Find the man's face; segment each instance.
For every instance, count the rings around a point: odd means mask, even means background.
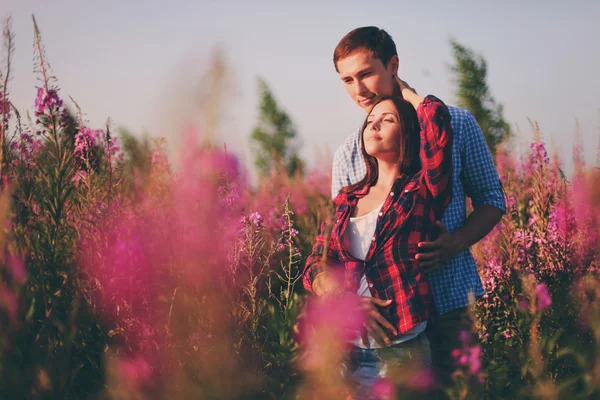
[[[337,65],[339,73],[347,91],[356,104],[368,112],[379,99],[386,96],[392,96],[394,92],[395,77],[398,70],[398,58],[396,55],[389,61],[387,66],[384,66],[380,59],[373,58],[369,52],[365,50],[359,50],[345,58],[338,60]]]

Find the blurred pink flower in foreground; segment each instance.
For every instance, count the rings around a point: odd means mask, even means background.
[[[545,284],[541,283],[536,286],[535,293],[536,294],[538,310],[541,311],[545,311],[551,306],[552,302],[551,297]]]
[[[362,328],[365,314],[360,310],[360,304],[357,296],[348,294],[341,297],[333,297],[310,300],[306,307],[304,316],[300,324],[299,341],[304,346],[305,354],[305,367],[311,369],[318,369],[340,355],[335,353],[343,352],[348,349],[352,340]],[[333,350],[333,354],[328,353]]]
[[[393,381],[387,378],[381,378],[373,385],[372,394],[375,399],[381,399],[387,400],[396,398],[396,389],[395,385]]]
[[[118,369],[121,379],[129,389],[136,390],[146,384],[150,383],[152,375],[152,370],[147,361],[142,358],[136,357],[134,358],[123,359],[119,361]]]
[[[475,377],[478,381],[483,382],[483,375],[481,369],[481,365],[482,349],[480,345],[471,345],[472,337],[471,332],[463,331],[460,335],[460,340],[462,344],[461,348],[454,349],[451,354],[455,360],[458,367],[466,371],[468,375]]]
[[[27,274],[24,263],[20,258],[11,253],[9,253],[7,257],[7,263],[10,269],[12,277],[16,283],[20,284],[24,283]]]

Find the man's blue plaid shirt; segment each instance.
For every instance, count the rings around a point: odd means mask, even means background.
[[[505,202],[503,189],[485,139],[477,122],[469,111],[454,107],[449,107],[454,134],[453,153],[453,198],[446,211],[442,220],[451,233],[464,225],[466,218],[466,196],[471,198],[473,206],[484,204],[491,205],[505,212]],[[447,265],[438,269],[429,275],[433,291],[437,312],[441,314],[468,305],[470,292],[477,298],[485,293],[472,254],[468,250],[453,258]],[[366,173],[366,168],[360,149],[360,132],[356,131],[335,153],[333,161],[332,182],[332,198],[336,197],[341,188],[359,181]]]

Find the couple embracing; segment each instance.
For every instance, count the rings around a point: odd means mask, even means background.
[[[349,95],[368,114],[362,128],[350,136],[334,154],[332,184],[335,212],[331,219],[324,223],[306,263],[303,278],[305,288],[318,296],[330,296],[342,293],[357,294],[366,316],[363,331],[356,333],[343,373],[353,388],[353,399],[371,399],[373,385],[389,371],[390,366],[411,367],[418,361],[432,369],[438,388],[443,389],[451,384],[454,365],[452,350],[460,347],[460,331],[470,329],[471,323],[467,307],[472,296],[476,298],[485,293],[469,248],[493,229],[505,211],[504,194],[495,166],[480,128],[470,112],[449,106],[433,95],[421,96],[398,76],[399,59],[395,44],[388,33],[376,27],[364,27],[353,30],[341,39],[334,52],[334,65]],[[466,197],[472,198],[473,212],[466,216]],[[339,269],[344,279],[337,281],[333,269]]]

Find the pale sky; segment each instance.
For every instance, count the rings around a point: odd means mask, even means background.
[[[102,127],[106,118],[137,133],[147,132],[154,136],[166,136],[173,149],[186,121],[198,121],[197,90],[213,49],[221,46],[230,72],[223,113],[220,140],[249,163],[248,138],[258,115],[257,75],[267,80],[281,106],[290,114],[303,141],[301,154],[311,165],[315,165],[316,149],[335,149],[359,126],[365,115],[348,97],[332,63],[333,50],[341,38],[355,27],[373,25],[386,29],[395,40],[400,58],[400,75],[422,94],[433,93],[450,104],[455,104],[454,88],[446,65],[452,61],[448,39],[452,37],[484,56],[488,63],[488,83],[496,100],[505,106],[505,119],[522,130],[516,144],[524,150],[532,135],[527,118],[538,121],[544,135],[569,163],[578,120],[588,162],[595,163],[600,134],[600,78],[600,0],[544,1],[362,1],[158,1],[63,1],[1,0],[0,15],[12,14],[17,48],[11,85],[12,99],[22,112],[34,104],[37,83],[32,71],[32,12],[36,15],[49,60],[60,85],[62,98],[74,97],[94,126]]]

